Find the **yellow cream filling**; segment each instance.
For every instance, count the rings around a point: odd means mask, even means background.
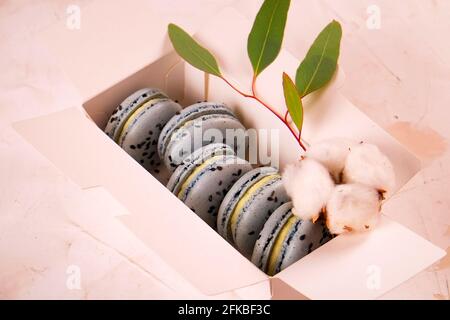
[[[288,219],[278,234],[275,240],[275,242],[270,253],[268,264],[267,273],[271,276],[275,274],[276,267],[277,263],[277,259],[280,254],[281,250],[282,250],[283,244],[291,228],[298,220],[297,216],[292,215],[292,216],[288,218]]]
[[[190,184],[196,176],[199,173],[206,167],[213,162],[218,159],[223,158],[223,155],[217,155],[219,156],[215,156],[208,159],[199,166],[195,168],[191,174],[183,183],[177,195],[180,200]]]
[[[162,100],[162,98],[154,98],[146,101],[139,107],[132,112],[128,117],[120,129],[119,128],[120,134],[117,136],[116,143],[119,143],[121,139],[123,134],[127,131],[129,127],[140,112],[140,111],[144,109],[148,106],[160,100]]]
[[[272,175],[266,176],[250,187],[238,201],[230,216],[229,229],[228,231],[235,230],[236,224],[238,220],[239,214],[250,199],[253,194],[260,188],[269,182],[276,179],[280,177],[280,175],[278,174],[274,174]]]

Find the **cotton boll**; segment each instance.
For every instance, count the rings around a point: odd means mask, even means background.
[[[332,192],[326,208],[326,220],[327,226],[332,234],[339,234],[351,231],[365,231],[371,229],[378,221],[380,214],[381,201],[379,197],[379,193],[373,188],[360,184],[345,184],[341,185],[337,185]]]
[[[311,220],[315,221],[320,215],[322,208],[324,208],[334,186],[333,180],[325,167],[315,160],[307,158],[294,165],[287,166],[282,175],[284,184],[286,191],[293,201],[294,210],[294,214],[305,220]]]
[[[389,160],[376,146],[366,143],[362,143],[352,148],[351,151],[347,157],[343,173],[343,181],[346,183],[360,183],[374,188],[383,193],[390,193],[395,186],[395,175],[393,167]]]
[[[326,167],[333,177],[336,182],[339,183],[341,178],[341,174],[344,168],[346,158],[350,152],[351,148],[359,143],[350,139],[342,138],[331,138],[312,145],[310,146],[305,155],[306,157],[311,158],[316,160]]]

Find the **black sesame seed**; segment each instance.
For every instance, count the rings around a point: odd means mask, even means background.
[[[217,170],[221,171],[223,168],[222,166],[217,166]]]
[[[130,145],[131,150],[132,149],[136,149],[136,146],[134,145]]]
[[[303,241],[305,239],[306,235],[304,234],[300,236],[300,240]]]
[[[255,231],[252,231],[248,233],[248,235],[252,235],[255,234]]]
[[[211,202],[213,200],[213,196],[211,195],[209,195],[208,200],[209,201]]]

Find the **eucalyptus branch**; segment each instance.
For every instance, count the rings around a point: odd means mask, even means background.
[[[303,121],[303,109],[302,98],[326,85],[331,79],[336,69],[339,54],[342,31],[340,24],[334,20],[327,25],[316,38],[296,72],[295,84],[285,72],[283,76],[283,88],[287,111],[283,116],[259,97],[256,92],[256,79],[276,58],[280,52],[290,4],[290,0],[265,0],[257,15],[247,40],[247,52],[253,68],[253,76],[251,86],[251,93],[246,93],[237,88],[223,76],[215,58],[207,49],[203,47],[181,28],[173,24],[169,24],[168,29],[169,37],[175,49],[180,56],[193,66],[207,73],[219,77],[238,93],[244,97],[254,99],[274,114],[278,119],[284,123],[303,150],[307,151],[301,140]],[[288,120],[288,114],[297,128],[298,134]]]

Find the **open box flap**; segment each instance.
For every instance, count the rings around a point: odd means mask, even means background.
[[[78,89],[84,101],[89,99],[127,77],[132,73],[173,50],[167,38],[167,24],[160,19],[154,12],[149,1],[141,0],[126,1],[122,0],[96,0],[83,7],[80,13],[80,29],[72,29],[68,27],[66,19],[61,19],[58,23],[51,26],[41,34],[43,40],[48,46],[54,57],[61,68]]]
[[[143,168],[134,161],[98,128],[92,121],[88,120],[81,109],[75,107],[40,117],[15,123],[14,127],[20,134],[57,167],[81,187],[102,186],[119,202],[128,210],[129,214],[118,217],[136,236],[152,249],[168,264],[205,294],[216,294],[256,283],[269,278],[249,261],[243,258],[235,249],[189,209]]]
[[[276,277],[283,280],[290,285],[312,299],[373,299],[382,295],[410,278],[444,256],[445,252],[401,225],[383,216],[377,228],[368,233],[352,233],[339,236],[316,250],[288,268],[279,273]]]

